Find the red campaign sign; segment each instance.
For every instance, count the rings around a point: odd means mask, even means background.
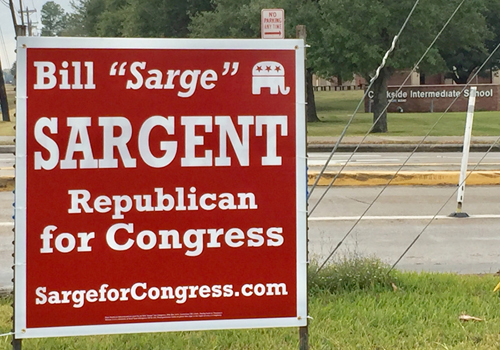
[[[17,338],[116,333],[258,327],[301,326],[306,324],[306,197],[303,42],[298,40],[274,40],[68,39],[19,37],[18,58],[18,94],[16,172],[15,334]]]

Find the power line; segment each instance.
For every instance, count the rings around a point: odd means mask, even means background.
[[[458,99],[471,82],[478,74],[500,47],[500,42],[490,55],[486,59],[475,73],[464,86],[458,95],[457,95],[444,112],[431,127],[428,132],[398,169],[392,176],[386,184],[362,214],[343,238],[337,245],[320,267],[319,267],[317,271],[321,270],[350,234],[369,210],[383,193],[405,165],[423,143],[440,121],[444,117],[451,107]],[[441,208],[417,237],[407,250],[403,254],[397,262],[401,259],[422,234],[439,213],[442,208]],[[487,155],[498,141],[498,140],[487,150]],[[477,164],[472,171],[474,171],[486,155]],[[458,190],[457,188],[454,193]]]
[[[32,6],[35,11],[35,18],[33,22],[31,23],[36,25],[32,26],[36,29],[37,29],[37,33],[39,34],[37,25],[36,24],[39,24],[40,20],[39,16],[38,15],[38,10],[37,10],[35,5],[34,0],[31,0]]]
[[[464,86],[460,92],[453,100],[443,113],[431,127],[428,132],[411,153],[378,194],[346,234],[329,255],[318,269],[317,272],[321,270],[355,228],[368,211],[371,208],[401,170],[415,153],[429,135],[450,109],[453,104],[457,101],[464,91],[476,77],[500,47],[500,42],[476,71],[474,74]],[[398,261],[400,260],[423,233],[430,224],[429,223],[417,237],[408,249],[404,252],[402,256]],[[488,150],[488,154],[494,146],[499,141],[497,140]],[[434,220],[441,210],[441,208],[436,215],[430,222]],[[473,170],[475,170],[484,157],[483,157]],[[344,165],[348,163],[351,158],[350,157]]]
[[[492,144],[484,155],[466,177],[463,182],[459,184],[459,185],[439,209],[422,230],[415,238],[391,267],[387,273],[388,274],[391,272],[418,240],[427,229],[430,225],[437,217],[447,204],[455,195],[459,187],[463,185],[469,177],[477,168],[484,159],[491,151],[496,144],[500,141],[500,137],[498,137],[493,144]]]
[[[464,184],[469,176],[476,170],[479,165],[484,159],[491,151],[495,145],[499,142],[500,138],[499,136],[495,142],[491,145],[484,155],[466,177],[463,182],[458,185],[458,186],[451,195],[446,201],[443,205],[429,222],[416,237],[403,253],[397,260],[388,272],[392,271],[395,267],[422,235],[448,202],[456,193],[458,190],[458,188]],[[489,61],[496,52],[500,47],[500,42],[483,63],[469,80],[460,93],[460,96],[465,89],[465,88],[469,86],[479,73]],[[452,102],[443,115],[450,109],[452,104],[458,99],[458,95]],[[425,136],[427,137],[430,133],[432,130]],[[432,127],[434,128],[436,124]],[[399,172],[401,168],[397,171]]]
[[[10,68],[11,66],[5,41],[4,37],[3,32],[0,25],[0,36],[2,51],[2,56],[4,57],[8,67]]]
[[[370,128],[356,147],[346,162],[341,168],[330,182],[328,186],[313,207],[309,212],[309,215],[311,215],[326,195],[331,188],[338,177],[345,168],[359,148],[369,135],[373,127],[377,123],[388,108],[393,99],[391,99],[377,118],[373,123],[371,128]],[[405,79],[396,92],[396,94],[400,91],[411,76],[417,69],[419,65],[433,46],[458,11],[466,0],[462,0],[462,1],[451,15],[442,28],[431,43]],[[328,159],[317,178],[310,193],[314,190],[321,176],[326,169],[334,153],[340,144],[341,138],[339,138]],[[362,104],[372,85],[374,80],[372,80],[365,93],[362,99],[361,99],[355,112],[344,129],[343,133],[344,135],[352,121],[360,106]]]
[[[397,41],[399,37],[402,33],[412,15],[416,8],[420,0],[417,0],[414,5],[399,31],[397,35],[393,38],[392,44],[390,48],[385,54],[380,65],[377,69],[374,77],[370,81],[369,85],[366,90],[363,97],[358,104],[353,114],[347,123],[329,156],[325,164],[318,175],[313,185],[308,194],[308,199],[309,199],[317,186],[320,179],[326,170],[328,165],[341,142],[364,100],[369,92],[375,81],[378,77],[381,70],[385,66],[387,58],[394,49]],[[326,193],[320,198],[315,206],[309,214],[311,214],[319,203],[324,197]],[[325,192],[329,191],[327,189]]]
[[[458,98],[457,96],[439,119],[435,123],[409,156],[374,199],[370,205],[366,209],[357,221],[353,225],[349,231],[345,235],[317,270],[319,272],[340,247],[368,211],[374,204],[382,194],[399,172],[404,167],[411,157],[430,134],[431,132],[448,111]],[[383,111],[373,123],[371,128],[365,135],[340,170],[332,180],[329,185],[315,205],[309,213],[309,216],[319,204],[340,174],[347,165],[359,148],[369,134],[374,125],[378,122],[382,115],[387,109],[392,100],[392,98],[385,107]],[[414,67],[398,90],[399,92],[411,75],[417,68],[420,63],[427,54],[461,7],[465,0],[462,1],[451,15],[422,56],[414,66]],[[481,68],[482,68],[494,53],[494,51],[486,60]],[[467,87],[468,83],[462,91]],[[479,69],[476,74],[481,70]]]

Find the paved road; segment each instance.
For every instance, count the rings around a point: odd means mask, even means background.
[[[464,209],[472,217],[465,219],[447,218],[448,214],[456,210],[455,186],[431,187],[394,186],[387,188],[348,237],[335,258],[348,254],[374,255],[391,264],[395,261],[417,235],[421,233],[434,215],[439,214],[438,219],[433,222],[397,267],[401,269],[418,271],[422,270],[464,273],[493,273],[500,270],[500,188],[493,186],[471,186],[466,189]],[[334,187],[310,218],[309,226],[310,252],[311,256],[322,261],[347,233],[380,192],[381,187]],[[0,192],[0,288],[10,288],[12,275],[12,232],[13,196],[12,192]],[[312,194],[311,203],[315,202],[324,188],[319,188]]]
[[[374,255],[391,264],[395,262],[417,235],[430,223],[433,216],[439,214],[438,219],[432,222],[403,260],[398,264],[399,269],[467,273],[493,273],[500,270],[500,188],[493,186],[471,186],[466,189],[465,195],[464,210],[472,217],[465,219],[450,218],[446,216],[456,210],[455,186],[431,187],[392,186],[388,188],[366,214],[368,217],[361,221],[352,231],[335,257],[355,253],[369,256]],[[313,257],[322,261],[348,232],[374,199],[380,193],[381,187],[336,187],[331,190],[310,218],[309,226],[310,252]],[[321,195],[320,187],[311,197],[311,204]],[[439,211],[447,201],[445,207]]]
[[[399,152],[395,153],[356,153],[344,170],[349,171],[357,170],[368,171],[382,170],[385,171],[397,170],[407,159],[410,153]],[[431,170],[435,171],[442,170],[460,170],[461,158],[461,153],[453,152],[446,152],[440,153],[430,152],[428,153],[417,153],[413,155],[402,170],[407,171],[412,171]],[[477,152],[471,152],[469,159],[469,170],[473,169],[477,164],[481,161],[476,170],[500,170],[500,152],[490,153],[482,160],[485,153]],[[14,154],[0,154],[0,176],[14,176]],[[308,163],[309,169],[319,171],[326,161],[330,153],[310,153]],[[330,163],[328,170],[332,171],[340,169],[350,157],[350,153],[336,153]]]
[[[396,152],[392,153],[357,153],[350,159],[352,153],[336,153],[329,164],[328,170],[338,170],[349,160],[349,162],[344,170],[362,170],[366,171],[377,170],[382,170],[387,171],[396,170],[407,160],[411,153],[405,152]],[[462,154],[455,152],[425,152],[423,153],[415,153],[405,165],[402,170],[407,171],[434,170],[460,170]],[[473,169],[478,164],[476,170],[496,170],[500,169],[500,153],[497,152],[486,154],[482,152],[471,152],[469,158],[469,170]],[[310,169],[319,171],[329,157],[329,153],[319,152],[317,153],[309,153],[308,165]]]

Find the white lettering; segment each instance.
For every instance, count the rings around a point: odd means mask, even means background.
[[[45,169],[46,170],[50,170],[54,169],[57,165],[59,158],[59,149],[57,143],[52,139],[42,132],[45,127],[47,127],[51,134],[57,134],[58,120],[57,118],[48,118],[44,117],[39,119],[36,123],[34,132],[36,141],[49,152],[49,159],[44,159],[41,152],[38,151],[34,153],[34,163],[35,170]]]
[[[37,76],[36,82],[33,89],[41,89],[45,90],[54,88],[57,83],[57,79],[55,75],[56,71],[56,67],[54,63],[46,61],[34,61],[34,65],[36,68],[36,78]]]

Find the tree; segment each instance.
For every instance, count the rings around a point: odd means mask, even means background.
[[[130,0],[131,10],[127,19],[127,24],[125,30],[126,34],[130,36],[155,37],[186,38],[189,33],[188,27],[191,20],[191,16],[194,16],[201,11],[207,11],[212,10],[212,5],[210,0],[193,0],[172,2],[167,0],[152,0],[147,2],[140,0]]]
[[[212,9],[211,0],[189,0],[185,1],[157,0],[146,1],[136,0],[80,0],[73,5],[75,15],[70,21],[74,28],[88,36],[127,37],[187,37],[190,18],[200,11],[207,11]]]
[[[139,0],[78,0],[73,6],[74,11],[70,16],[66,33],[79,36],[141,37],[211,37],[256,38],[260,37],[260,12],[262,8],[283,7],[287,13],[287,24],[288,33],[295,33],[295,24],[312,24],[308,28],[308,42],[314,41],[311,29],[316,27],[317,20],[311,5],[317,2],[310,0],[276,0],[273,4],[265,0],[188,0],[184,1],[158,0],[145,1]],[[318,120],[314,106],[314,96],[310,92],[308,104],[308,120],[314,121]],[[307,65],[308,81],[312,82],[313,66]]]
[[[67,22],[67,15],[63,8],[58,4],[53,1],[47,1],[43,6],[41,12],[41,21],[43,26],[41,33],[42,36],[60,36],[66,28]]]
[[[446,34],[440,44],[440,52],[446,63],[447,68],[449,72],[447,76],[451,78],[458,84],[466,84],[470,78],[475,73],[484,74],[499,67],[500,59],[500,54],[499,52],[491,58],[480,73],[476,71],[484,62],[500,41],[500,0],[483,0],[476,5],[478,10],[474,15],[480,18],[476,18],[473,23],[481,23],[481,26],[476,25],[471,25],[466,33],[472,37],[467,41],[476,40],[484,45],[478,47],[466,45],[449,49],[447,43],[456,41],[452,33],[457,30],[456,25],[462,21],[451,23],[450,29]],[[483,30],[486,26],[487,30]],[[459,12],[458,16],[462,15]]]
[[[191,37],[206,38],[260,38],[260,17],[262,8],[284,8],[286,18],[285,22],[287,37],[295,37],[295,25],[306,25],[308,43],[319,42],[315,33],[319,33],[318,26],[320,19],[317,12],[317,2],[309,0],[278,0],[274,1],[262,0],[245,0],[241,1],[223,0],[217,0],[213,2],[215,7],[214,11],[203,11],[194,16],[189,27]],[[314,72],[314,61],[307,60],[306,75],[308,104],[307,109],[307,121],[312,122],[319,121],[316,112],[312,87],[312,76]]]
[[[338,75],[345,79],[351,79],[354,74],[358,74],[370,80],[376,69],[381,63],[385,53],[391,46],[393,38],[397,34],[415,2],[414,0],[319,0],[320,10],[326,25],[322,30],[324,50],[319,50],[324,58],[318,60],[320,70],[331,75]],[[458,4],[459,0],[447,1],[421,0],[400,38],[393,52],[373,85],[374,97],[373,113],[374,125],[371,132],[387,132],[387,114],[384,110],[387,103],[387,81],[395,70],[412,68],[425,51]],[[477,36],[479,32],[486,35],[488,31],[484,19],[479,10],[481,0],[472,0],[465,2],[454,21],[454,28],[450,35],[454,40],[442,41],[430,51],[419,67],[422,71],[433,72],[446,69],[446,64],[443,56],[445,52],[454,55],[453,51],[464,47],[482,52],[485,48],[483,43]],[[474,34],[470,32],[470,28],[474,28]]]

